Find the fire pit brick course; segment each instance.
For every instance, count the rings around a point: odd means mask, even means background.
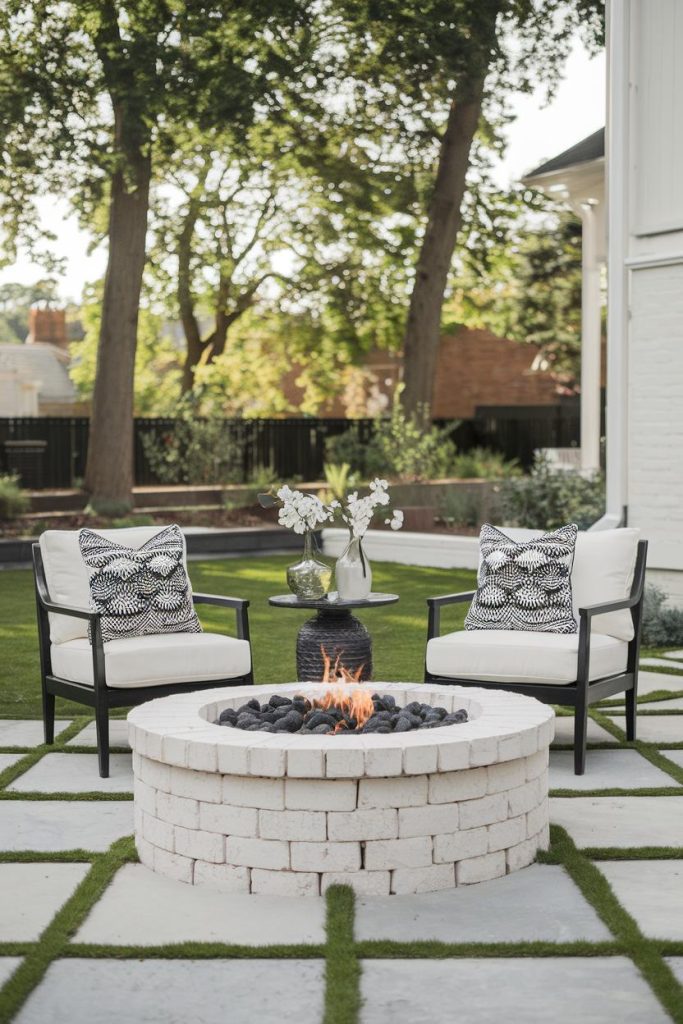
[[[263,702],[272,694],[318,696],[325,687],[313,684],[232,688],[166,697],[136,708],[129,717],[130,742],[133,749],[136,842],[141,861],[156,872],[183,881],[222,890],[281,895],[320,895],[332,884],[347,884],[366,896],[441,890],[491,879],[527,866],[548,843],[548,749],[554,731],[553,710],[528,697],[496,691],[432,685],[374,683],[373,691],[392,694],[401,706],[416,700],[469,711],[469,722],[397,734],[305,735],[240,731],[213,724],[224,708],[240,706],[254,694]]]

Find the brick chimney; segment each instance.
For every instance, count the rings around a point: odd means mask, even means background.
[[[45,309],[33,307],[29,311],[29,332],[26,340],[26,344],[39,343],[45,343],[52,344],[68,354],[69,341],[67,335],[65,311],[56,309]]]

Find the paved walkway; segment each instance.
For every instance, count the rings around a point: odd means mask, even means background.
[[[356,899],[346,890],[332,890],[326,899],[296,899],[224,894],[155,876],[138,863],[132,841],[132,774],[124,721],[112,724],[112,777],[98,778],[93,724],[86,717],[61,722],[55,747],[41,747],[42,726],[34,721],[0,720],[0,987],[0,1022],[15,1020],[23,1024],[281,1024],[452,1024],[569,1022],[580,1018],[584,1024],[654,1024],[683,1021],[683,822],[683,651],[642,673],[638,744],[624,742],[623,703],[613,699],[593,714],[586,776],[573,776],[570,717],[559,717],[551,764],[553,843],[541,862],[508,877],[443,894]]]

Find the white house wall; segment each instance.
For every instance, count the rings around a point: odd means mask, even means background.
[[[629,525],[639,526],[650,541],[649,563],[653,567],[683,571],[683,363],[683,264],[632,271],[629,370],[629,494],[628,511]],[[676,587],[683,599],[683,575]]]
[[[638,526],[649,540],[648,579],[662,586],[675,603],[683,605],[683,70],[683,0],[610,0],[608,30],[610,94],[608,133],[608,402],[608,497],[613,513],[625,506],[628,525]]]

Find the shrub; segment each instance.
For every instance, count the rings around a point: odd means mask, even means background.
[[[516,459],[508,462],[502,454],[483,447],[476,447],[468,451],[456,454],[450,468],[451,473],[455,476],[464,479],[476,478],[480,479],[496,480],[522,476],[522,471]]]
[[[160,484],[220,484],[241,482],[244,474],[244,444],[222,418],[200,419],[190,415],[177,421],[172,429],[160,435],[150,434],[142,437],[142,445],[149,467]]]
[[[642,641],[645,645],[655,647],[678,646],[683,645],[683,609],[666,606],[667,594],[659,588],[653,585],[648,585],[645,590],[642,626]]]
[[[560,471],[552,469],[545,458],[538,455],[529,476],[504,480],[501,489],[501,502],[504,524],[513,526],[544,529],[555,529],[568,522],[575,522],[581,530],[587,528],[603,514],[605,482],[602,474],[586,477],[575,471]]]
[[[18,517],[28,511],[30,504],[27,494],[22,493],[16,476],[5,475],[0,477],[0,520],[10,520]]]
[[[438,503],[438,516],[448,527],[478,527],[482,521],[482,503],[480,495],[471,491],[461,491],[456,490],[447,492]]]
[[[447,476],[455,458],[456,449],[449,436],[450,428],[424,427],[418,415],[406,415],[400,403],[396,401],[389,418],[375,420],[370,440],[361,439],[359,428],[356,424],[343,434],[328,439],[325,448],[326,462],[333,464],[348,464],[352,473],[364,478],[382,477],[413,482]]]

